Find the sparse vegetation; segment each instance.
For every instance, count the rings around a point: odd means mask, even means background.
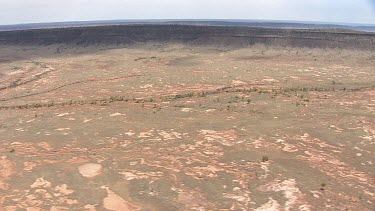
[[[266,162],[269,161],[269,157],[267,156],[263,156],[262,158],[262,162]]]
[[[321,187],[320,190],[324,191],[326,186],[328,185],[325,183],[321,183]]]
[[[278,93],[282,94],[283,93],[303,91],[303,92],[316,91],[320,92],[325,91],[332,91],[335,89],[315,88],[311,89],[305,88],[289,88],[280,90],[276,90],[272,89],[271,91],[264,90],[260,90],[256,88],[246,89],[232,89],[236,87],[226,87],[211,91],[197,92],[193,92],[182,94],[172,95],[160,97],[159,100],[166,102],[179,99],[191,98],[195,96],[202,97],[206,97],[212,95],[223,93],[236,93],[240,92],[245,94],[257,92],[260,94],[270,94],[277,95]],[[66,102],[54,103],[55,102],[45,103],[37,103],[21,105],[7,106],[0,106],[0,109],[26,109],[47,107],[62,106],[84,105],[88,104],[95,105],[107,105],[111,103],[118,102],[127,102],[131,101],[137,103],[143,103],[154,102],[158,100],[154,98],[142,99],[130,99],[125,96],[111,96],[103,99],[95,100],[82,100],[78,101],[70,100]],[[295,103],[296,107],[302,106],[306,106],[309,101],[311,100],[304,98],[304,95],[298,95],[297,93],[297,97],[301,99],[300,101]],[[375,86],[369,86],[371,87],[350,88],[352,89],[344,88],[339,91],[346,91],[350,92],[359,91],[363,89],[375,89]],[[240,100],[245,102],[245,97],[234,96],[234,100],[227,103],[236,103]],[[251,99],[246,99],[247,104],[251,104]],[[31,96],[35,94],[33,94],[26,96]],[[6,100],[0,100],[0,101],[8,101]],[[217,103],[219,100],[217,97]]]

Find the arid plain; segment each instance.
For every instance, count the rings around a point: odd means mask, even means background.
[[[168,43],[156,44],[151,42],[140,45],[111,49],[103,49],[86,46],[69,47],[62,45],[29,46],[21,45],[1,45],[0,53],[0,210],[223,210],[374,210],[375,206],[375,50],[291,47],[256,44],[242,48],[226,48]]]

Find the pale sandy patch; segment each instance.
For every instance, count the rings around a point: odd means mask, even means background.
[[[92,119],[86,119],[82,122],[86,123],[92,121]]]
[[[64,195],[68,195],[73,193],[74,192],[73,190],[69,190],[67,185],[65,184],[61,184],[63,185],[57,186],[55,187],[55,191],[62,193]]]
[[[80,166],[79,167],[79,172],[82,176],[90,178],[100,175],[102,171],[102,166],[99,164],[90,163]]]
[[[246,82],[239,80],[233,80],[232,83],[232,85],[236,86],[248,84]]]
[[[222,170],[223,169],[218,169],[217,167],[210,165],[206,166],[208,167],[195,167],[193,168],[195,173],[202,175],[204,175],[208,177],[215,177],[217,176],[216,172],[218,172]]]
[[[236,131],[232,129],[230,130],[223,131],[205,130],[201,130],[200,133],[205,137],[203,138],[207,141],[217,141],[224,145],[229,146],[231,146],[235,143],[233,143],[237,138],[238,136]]]
[[[264,79],[261,81],[266,82],[280,82],[278,80],[270,78],[266,78],[268,79]]]
[[[139,207],[136,206],[125,200],[113,192],[108,188],[106,188],[107,192],[107,196],[108,197],[104,198],[103,203],[104,208],[115,211],[122,211],[139,210]]]
[[[182,108],[181,111],[184,112],[192,112],[192,109],[190,108]]]
[[[56,116],[61,117],[66,116],[71,114],[69,113],[63,113],[59,114]]]
[[[84,206],[85,210],[88,211],[96,211],[97,210],[96,207],[98,205],[94,205],[88,204]]]
[[[223,194],[223,197],[235,200],[235,204],[233,208],[235,207],[238,208],[233,210],[249,210],[250,204],[251,203],[250,192],[247,190],[242,189],[238,187],[234,187],[232,192]]]
[[[30,123],[36,120],[35,118],[27,121],[26,122],[26,123]]]
[[[8,190],[9,189],[9,185],[5,182],[9,179],[10,179],[10,176],[15,173],[15,164],[8,159],[7,160],[7,156],[2,156],[0,159],[0,189],[4,190]]]
[[[285,142],[287,141],[280,139],[279,138],[276,142],[276,143],[280,143],[284,145],[283,149],[281,150],[288,152],[297,152],[298,150],[299,149],[295,146],[291,144]]]
[[[126,132],[125,135],[131,136],[135,135],[135,132],[133,131],[128,131],[130,132]]]
[[[27,162],[29,161],[25,162],[24,163],[24,170],[27,171],[31,171],[35,166],[36,168],[37,164],[32,162]]]
[[[155,178],[161,178],[163,177],[163,173],[161,172],[147,172],[147,173],[139,171],[133,170],[131,171],[133,172],[127,171],[120,172],[121,175],[123,175],[124,179],[129,181],[137,179]]]
[[[41,178],[37,178],[35,182],[29,187],[34,188],[50,188],[51,186],[51,182],[50,182],[46,180],[42,177]]]
[[[114,113],[109,115],[112,117],[121,116],[125,116],[125,114],[119,113]]]
[[[338,127],[334,125],[330,125],[330,129],[334,129],[333,130],[340,133],[343,132],[343,129]]]
[[[261,191],[274,192],[278,192],[282,191],[284,194],[284,196],[287,200],[284,205],[284,209],[287,211],[292,209],[303,210],[301,208],[306,211],[311,210],[310,205],[306,203],[303,199],[305,197],[297,186],[295,179],[291,179],[283,181],[277,180],[277,179],[272,182],[259,188],[257,188]]]
[[[59,128],[54,130],[58,131],[61,131],[70,130],[70,128]]]
[[[151,130],[147,132],[141,132],[138,137],[141,138],[147,138],[153,136],[154,130]]]
[[[261,164],[261,168],[264,172],[264,174],[260,176],[260,179],[266,179],[268,176],[270,171],[269,168],[270,162],[262,162]]]
[[[50,211],[66,211],[69,209],[67,207],[59,206],[52,206],[50,209]]]
[[[169,133],[165,131],[161,131],[160,133],[159,131],[159,135],[163,137],[164,140],[175,140],[176,138],[179,139],[181,138],[181,134],[176,132],[171,132]]]
[[[147,84],[143,86],[140,86],[140,88],[145,89],[154,87],[153,86],[153,84]]]

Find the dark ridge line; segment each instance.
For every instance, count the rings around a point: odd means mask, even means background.
[[[58,28],[77,27],[99,26],[114,25],[173,25],[186,25],[209,26],[242,26],[251,27],[274,28],[310,29],[335,29],[364,31],[374,29],[375,25],[367,23],[356,23],[334,22],[307,21],[285,20],[273,20],[251,19],[117,19],[114,20],[68,21],[48,22],[24,23],[0,25],[0,30],[5,31],[25,30],[32,29]]]
[[[62,85],[54,88],[39,92],[29,94],[15,97],[10,98],[6,99],[0,99],[0,102],[4,102],[14,100],[37,95],[44,94],[61,89],[62,88],[78,84],[90,82],[105,81],[109,81],[121,79],[127,78],[145,76],[143,75],[126,75],[128,76],[123,76],[111,78],[105,79],[88,79],[74,82],[65,84]]]
[[[132,24],[116,24],[94,25],[68,26],[64,27],[59,27],[37,28],[32,28],[13,30],[0,30],[3,33],[22,32],[49,31],[79,30],[83,29],[102,28],[121,28],[144,27],[174,27],[194,29],[203,28],[212,28],[223,29],[227,28],[236,29],[246,29],[261,30],[269,32],[274,31],[283,31],[292,32],[290,31],[299,32],[319,33],[340,34],[365,34],[374,35],[374,33],[367,31],[355,30],[343,28],[291,28],[269,27],[255,26],[233,25],[205,25],[187,24],[169,23],[155,24],[145,23],[139,24],[136,23]]]
[[[0,92],[1,91],[14,88],[27,84],[31,82],[37,81],[41,79],[42,76],[48,74],[48,73],[56,71],[57,70],[51,70],[35,75],[35,77],[29,80],[19,83],[17,83],[20,79],[17,80],[12,82],[11,83],[10,85],[3,87],[0,88]],[[47,68],[49,68],[48,66]]]
[[[167,24],[161,25],[143,24],[141,25],[112,25],[59,28],[37,29],[14,31],[8,31],[0,32],[0,45],[32,45],[47,46],[57,44],[80,46],[84,47],[93,45],[117,48],[128,46],[135,46],[141,43],[151,42],[160,43],[166,43],[170,42],[196,46],[205,46],[237,48],[249,47],[258,44],[263,44],[271,46],[298,47],[333,49],[338,48],[368,50],[374,50],[375,33],[369,33],[356,31],[332,29],[328,30],[318,29],[287,29],[237,26],[211,26]]]
[[[60,107],[80,105],[95,105],[106,106],[106,105],[118,102],[148,103],[157,102],[168,102],[172,101],[186,98],[201,97],[205,97],[209,95],[214,95],[222,93],[249,93],[270,94],[286,94],[292,92],[328,92],[332,91],[349,92],[355,92],[364,90],[369,89],[375,89],[375,85],[373,86],[362,87],[347,89],[349,88],[344,88],[338,89],[334,88],[308,88],[298,87],[286,88],[270,89],[266,90],[258,87],[253,87],[249,89],[243,88],[239,88],[247,85],[240,85],[238,86],[224,86],[224,87],[209,91],[193,92],[179,94],[167,95],[163,95],[155,97],[137,98],[129,98],[125,96],[112,96],[108,98],[105,98],[93,100],[70,100],[68,101],[55,103],[53,102],[41,104],[42,103],[34,103],[30,105],[28,104],[8,106],[0,106],[0,110],[21,110],[25,109],[46,108],[60,106]],[[155,100],[156,97],[159,100]]]

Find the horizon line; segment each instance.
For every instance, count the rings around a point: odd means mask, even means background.
[[[254,23],[258,22],[261,23],[288,23],[303,24],[326,25],[333,25],[356,26],[371,26],[375,27],[375,24],[368,23],[364,23],[338,22],[323,21],[305,20],[284,20],[262,19],[214,19],[210,18],[206,19],[198,18],[184,19],[180,19],[175,19],[116,19],[82,20],[75,20],[44,22],[31,22],[11,24],[1,24],[0,26],[18,26],[22,25],[45,24],[52,24],[75,23],[79,23],[102,22],[122,22],[120,21],[127,22],[150,22],[155,21],[155,22],[178,21],[185,21],[198,22],[211,21],[216,22],[214,21],[233,22],[242,22],[246,23],[247,21],[251,21]]]

